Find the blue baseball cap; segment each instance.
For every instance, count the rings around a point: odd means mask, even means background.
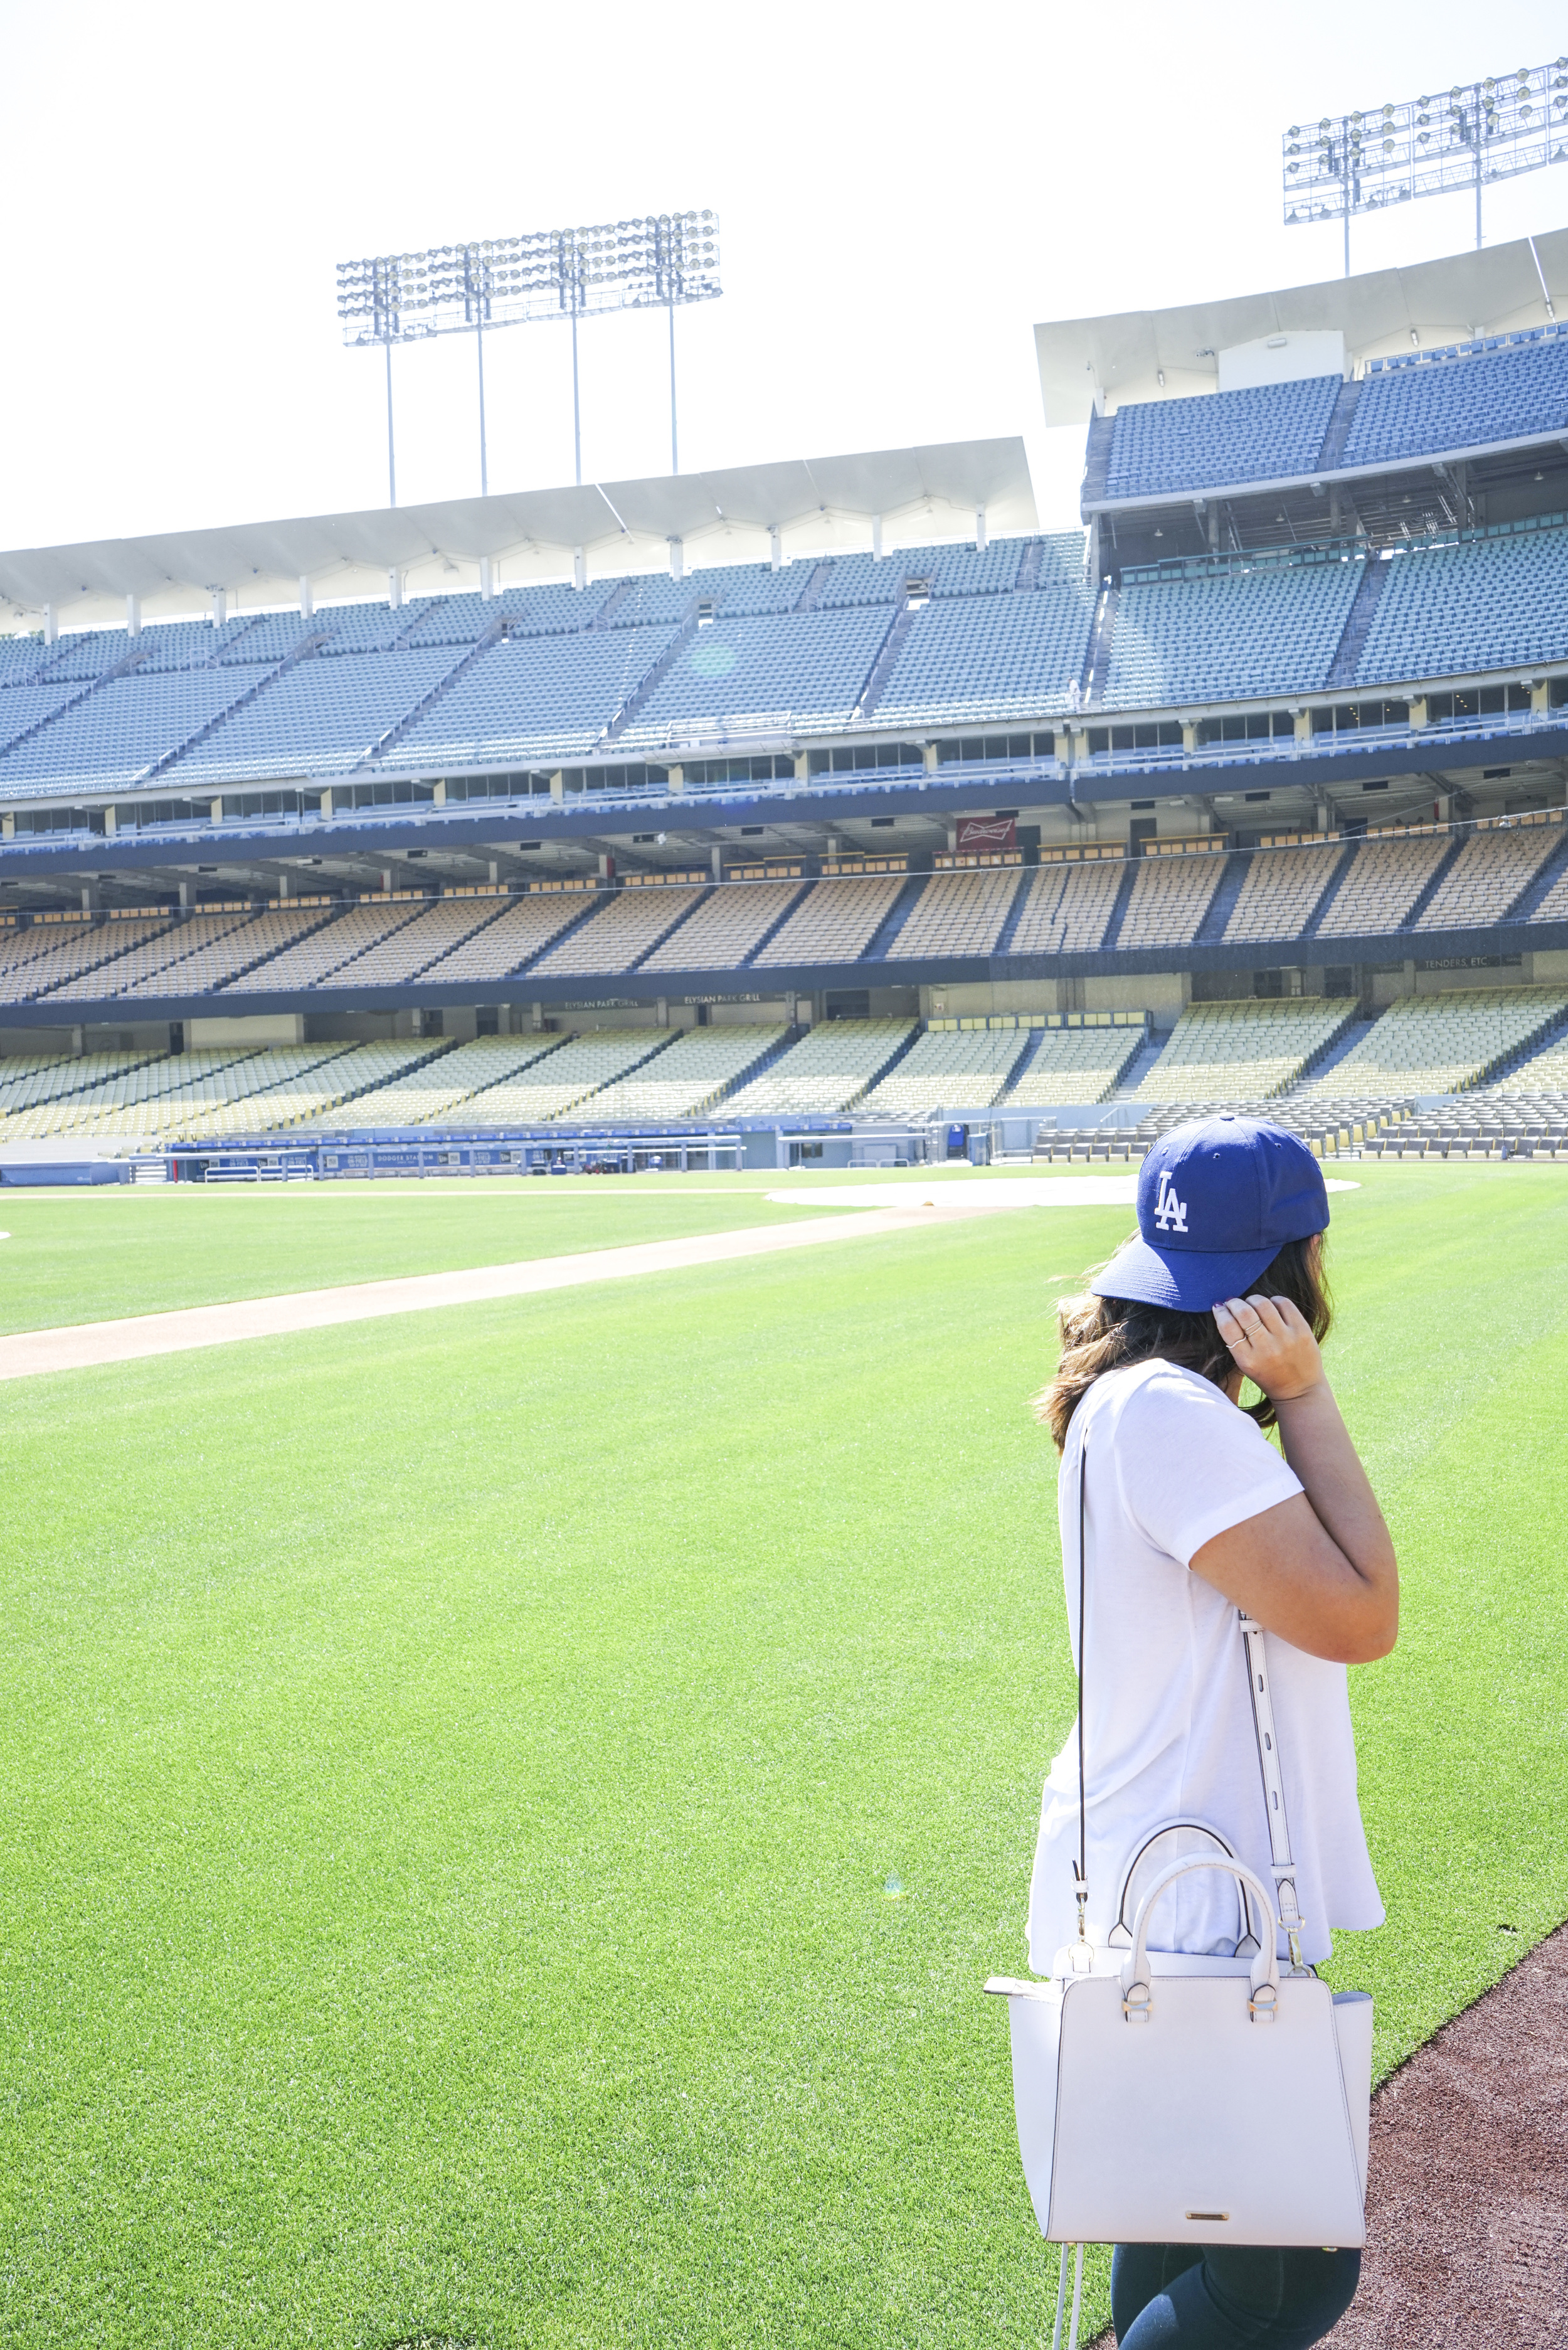
[[[1162,1137],[1142,1161],[1137,1191],[1138,1236],[1129,1241],[1089,1285],[1094,1295],[1134,1300],[1186,1312],[1201,1312],[1248,1288],[1265,1271],[1283,1244],[1325,1231],[1331,1219],[1321,1166],[1297,1137],[1272,1124],[1224,1113],[1179,1126]]]

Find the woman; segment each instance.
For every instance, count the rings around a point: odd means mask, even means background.
[[[1264,1626],[1306,1963],[1329,1958],[1331,1927],[1374,1928],[1384,1918],[1360,1820],[1345,1667],[1386,1655],[1397,1633],[1397,1569],[1388,1533],[1324,1375],[1319,1347],[1331,1323],[1321,1259],[1329,1211],[1320,1167],[1298,1139],[1275,1126],[1224,1115],[1174,1128],[1142,1162],[1137,1232],[1080,1297],[1063,1302],[1059,1369],[1036,1406],[1060,1449],[1059,1517],[1075,1653],[1081,1471],[1087,1560],[1083,1733],[1089,1941],[1107,1945],[1131,1863],[1151,1833],[1174,1821],[1204,1823],[1269,1884],[1272,1856],[1238,1607]],[[1112,2308],[1121,2350],[1303,2350],[1328,2332],[1355,2295],[1361,2257],[1356,2251],[1136,2243],[1115,2250]],[[1031,1962],[1041,1974],[1075,1934],[1080,1737],[1077,1725],[1047,1778],[1031,1894]],[[1155,1940],[1168,1951],[1228,1953],[1238,1941],[1235,1881],[1207,1870],[1185,1877],[1159,1904]],[[1263,1400],[1241,1408],[1242,1380],[1251,1380]],[[1263,1433],[1278,1426],[1283,1459]]]

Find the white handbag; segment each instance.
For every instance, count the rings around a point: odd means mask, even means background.
[[[1169,1823],[1147,1837],[1127,1869],[1112,1947],[1094,1951],[1085,1935],[1086,1814],[1083,1747],[1084,1657],[1086,1645],[1083,1466],[1079,1470],[1079,1671],[1080,1847],[1075,1873],[1080,1939],[1059,1953],[1050,1980],[991,1979],[985,1989],[1009,1999],[1015,2109],[1024,2174],[1043,2236],[1063,2245],[1055,2338],[1060,2343],[1069,2247],[1077,2246],[1071,2340],[1076,2341],[1085,2242],[1175,2242],[1356,2247],[1364,2245],[1373,2004],[1366,1993],[1334,1993],[1301,1961],[1301,1927],[1262,1627],[1240,1617],[1270,1830],[1275,1895],[1200,1821]],[[1207,1868],[1229,1874],[1239,1890],[1236,1954],[1199,1957],[1148,1950],[1151,1919],[1164,1895],[1185,1876]],[[1293,1962],[1282,1980],[1276,1949],[1283,1930]]]

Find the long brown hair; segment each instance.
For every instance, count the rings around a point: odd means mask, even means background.
[[[1223,1388],[1233,1375],[1234,1364],[1211,1312],[1182,1312],[1141,1302],[1085,1294],[1060,1300],[1057,1310],[1062,1347],[1054,1377],[1033,1403],[1034,1415],[1049,1427],[1058,1451],[1062,1451],[1075,1409],[1096,1379],[1115,1369],[1153,1359],[1165,1360],[1199,1374]],[[1321,1234],[1286,1243],[1265,1272],[1248,1289],[1287,1298],[1298,1308],[1321,1345],[1332,1324],[1332,1301],[1323,1270]],[[1275,1425],[1274,1409],[1266,1397],[1245,1409],[1262,1430]]]

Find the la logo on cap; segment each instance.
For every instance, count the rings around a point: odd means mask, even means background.
[[[1187,1232],[1187,1203],[1179,1199],[1175,1192],[1168,1170],[1162,1169],[1159,1173],[1158,1189],[1154,1221],[1158,1229],[1165,1232]]]

